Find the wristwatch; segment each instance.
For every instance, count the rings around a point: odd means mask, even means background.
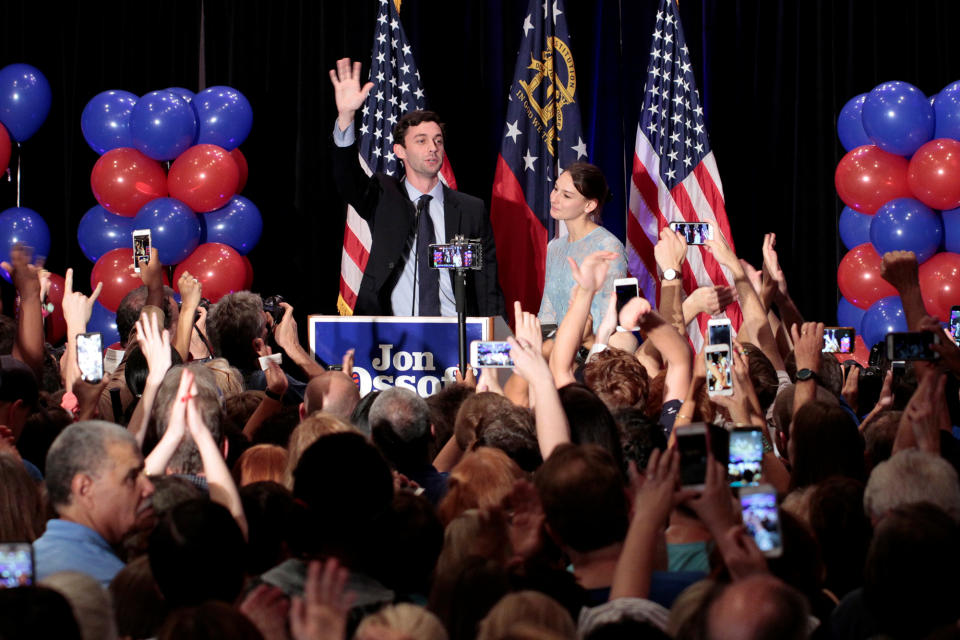
[[[680,277],[680,273],[676,270],[671,268],[663,271],[662,279],[665,280],[670,281],[678,279]]]
[[[816,372],[808,368],[804,368],[797,371],[796,376],[797,381],[805,381],[812,380],[819,383],[819,378]]]

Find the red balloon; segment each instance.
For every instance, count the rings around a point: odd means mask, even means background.
[[[908,173],[908,183],[915,197],[931,208],[944,210],[953,209],[960,206],[960,141],[947,138],[943,138],[927,142],[917,150],[909,162]]]
[[[239,182],[240,172],[236,162],[228,151],[218,146],[210,144],[201,144],[188,148],[173,163],[169,172],[168,183],[171,197],[179,199],[197,212],[209,212],[224,206],[236,192]]]
[[[245,283],[247,276],[246,267],[240,254],[228,245],[220,243],[206,243],[197,247],[194,252],[178,265],[174,273],[174,280],[178,282],[183,271],[188,271],[201,282],[203,296],[214,303],[227,294],[245,289]]]
[[[54,345],[66,336],[66,325],[63,315],[62,304],[65,282],[63,277],[57,274],[50,273],[50,286],[46,297],[47,302],[53,305],[53,311],[46,318],[45,325],[46,341]]]
[[[892,285],[882,278],[880,274],[882,258],[870,243],[864,243],[853,248],[844,256],[839,265],[837,277],[839,288],[846,299],[859,308],[866,309],[878,300],[885,297],[899,295]]]
[[[936,317],[943,322],[949,321],[951,306],[960,304],[960,254],[943,252],[935,255],[919,267],[919,279],[925,307],[928,313]]]
[[[907,181],[907,172],[908,164],[905,158],[883,151],[874,145],[865,145],[849,151],[840,161],[835,172],[835,186],[840,197],[848,206],[862,213],[873,214],[886,202],[893,199],[912,196]]]
[[[133,218],[143,205],[150,201],[167,195],[167,177],[161,165],[136,149],[128,148],[117,148],[104,153],[96,163],[91,174],[91,186],[93,193],[99,204],[112,213]]]
[[[5,172],[9,164],[9,160],[11,155],[11,145],[8,133],[4,126],[0,123],[0,173]]]
[[[108,310],[115,312],[126,294],[143,284],[140,275],[133,270],[133,248],[118,248],[110,251],[100,257],[93,267],[90,278],[91,290],[95,289],[98,282],[103,282],[103,288],[98,300]],[[164,284],[169,286],[169,280],[164,270],[163,279]]]
[[[244,287],[245,290],[249,290],[252,286],[254,274],[252,264],[250,261],[248,256],[242,254],[242,258],[245,264],[246,272],[245,282]]]
[[[239,180],[236,193],[241,193],[246,184],[248,177],[248,165],[245,157],[239,148],[235,148],[229,152],[237,164],[239,172]]]

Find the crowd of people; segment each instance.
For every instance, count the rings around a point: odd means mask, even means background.
[[[882,358],[865,368],[823,353],[824,325],[804,319],[790,297],[772,236],[766,238],[759,270],[739,260],[717,231],[705,246],[733,277],[734,288],[708,287],[685,297],[679,278],[663,280],[658,304],[636,297],[617,312],[607,275],[616,255],[600,250],[570,264],[574,283],[554,337],[545,341],[535,310],[514,307],[513,372],[501,387],[494,370],[484,369],[426,399],[399,388],[358,395],[348,351],[339,370],[324,370],[302,346],[291,306],[275,319],[255,292],[233,292],[208,308],[201,304],[202,285],[187,272],[177,282],[182,302],[175,303],[155,251],[141,269],[142,286],[126,295],[116,315],[126,353],[117,370],[98,383],[81,380],[74,342],[85,330],[97,292],[77,292],[68,272],[62,306],[67,328],[67,344],[58,350],[44,343],[41,303],[46,275],[18,248],[6,268],[19,295],[19,318],[0,321],[0,543],[33,543],[34,585],[0,589],[0,638],[260,638],[275,639],[714,638],[957,638],[960,590],[950,577],[960,571],[960,451],[953,425],[960,425],[960,350],[947,334],[933,347],[940,360],[909,362],[897,376]],[[781,549],[777,557],[764,556],[745,525],[724,459],[707,456],[702,487],[683,486],[675,431],[693,423],[760,428],[763,446],[760,476],[778,494]],[[687,332],[702,314],[717,315],[735,297],[744,316],[731,353],[733,393],[708,394],[705,356],[693,351]],[[883,256],[883,277],[899,291],[911,330],[943,331],[924,311],[914,255],[896,251]],[[654,252],[662,270],[682,267],[689,249],[682,235],[665,228]],[[598,324],[590,312],[597,295],[609,299]],[[282,351],[284,365],[260,358]]]

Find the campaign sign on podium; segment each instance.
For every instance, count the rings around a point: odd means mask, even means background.
[[[358,385],[362,396],[372,390],[381,390],[395,386],[412,390],[424,398],[437,393],[445,386],[455,382],[455,373],[458,367],[458,326],[456,317],[438,317],[332,316],[310,315],[309,320],[309,338],[311,353],[323,365],[339,364],[345,351],[351,348],[355,348],[354,380]],[[493,323],[492,318],[468,318],[466,322],[467,342],[492,339]]]

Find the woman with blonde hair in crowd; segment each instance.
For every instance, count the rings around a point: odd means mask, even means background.
[[[280,482],[289,489],[293,490],[293,472],[297,465],[303,452],[312,444],[321,437],[335,433],[346,432],[358,432],[356,428],[329,413],[318,411],[303,419],[290,435],[287,448],[287,459],[286,468]]]

